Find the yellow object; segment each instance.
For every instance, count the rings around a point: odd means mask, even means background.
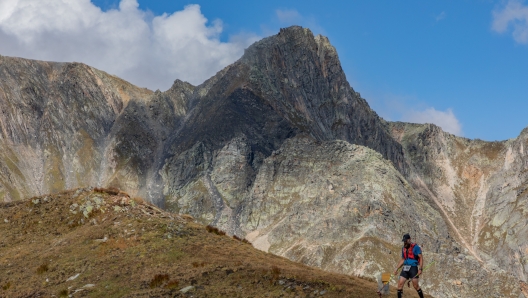
[[[382,273],[381,279],[384,284],[389,282],[391,278],[391,274],[389,273]]]

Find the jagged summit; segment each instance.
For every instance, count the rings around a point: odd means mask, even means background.
[[[255,93],[264,99],[294,126],[320,140],[342,139],[352,143],[364,145],[378,151],[386,158],[392,161],[397,168],[404,172],[406,168],[399,144],[393,142],[385,136],[390,134],[380,118],[370,108],[365,100],[351,88],[341,67],[337,53],[326,37],[321,36],[315,37],[309,29],[297,26],[282,29],[278,34],[264,39],[250,46],[239,61],[242,69],[236,71],[240,73],[247,73],[248,80],[243,83]]]

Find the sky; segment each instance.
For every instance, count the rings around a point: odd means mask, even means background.
[[[244,49],[257,40],[278,33],[280,28],[297,25],[309,28],[316,34],[326,35],[336,48],[348,81],[380,116],[388,120],[436,124],[454,135],[491,141],[515,138],[528,124],[528,2],[519,0],[456,0],[361,1],[281,0],[253,1],[101,0],[0,0],[0,55],[21,57],[49,61],[82,62],[123,78],[141,87],[167,90],[177,78],[197,85],[242,56]]]

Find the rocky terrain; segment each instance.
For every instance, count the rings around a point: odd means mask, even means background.
[[[327,39],[301,27],[290,27],[249,47],[241,58],[199,86],[178,81],[166,92],[141,89],[110,75],[82,64],[43,62],[0,56],[0,198],[7,202],[79,187],[114,187],[147,200],[174,214],[190,214],[202,224],[210,224],[248,241],[261,250],[328,271],[370,277],[392,270],[399,257],[402,233],[409,232],[424,249],[425,264],[435,261],[424,274],[423,289],[436,297],[518,297],[526,280],[528,251],[526,209],[527,196],[525,144],[527,136],[524,130],[518,138],[501,142],[471,140],[450,135],[434,125],[388,122],[380,118],[348,83],[335,50]]]

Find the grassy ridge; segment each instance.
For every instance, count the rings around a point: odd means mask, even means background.
[[[284,258],[256,250],[249,243],[230,237],[215,229],[197,224],[191,217],[167,213],[139,199],[132,199],[127,195],[116,190],[100,189],[81,189],[12,203],[0,204],[0,297],[62,297],[167,297],[321,297],[371,297],[376,297],[376,283],[364,279],[331,273],[292,262]],[[416,296],[415,290],[407,289],[407,297]],[[186,294],[180,290],[191,287]]]

